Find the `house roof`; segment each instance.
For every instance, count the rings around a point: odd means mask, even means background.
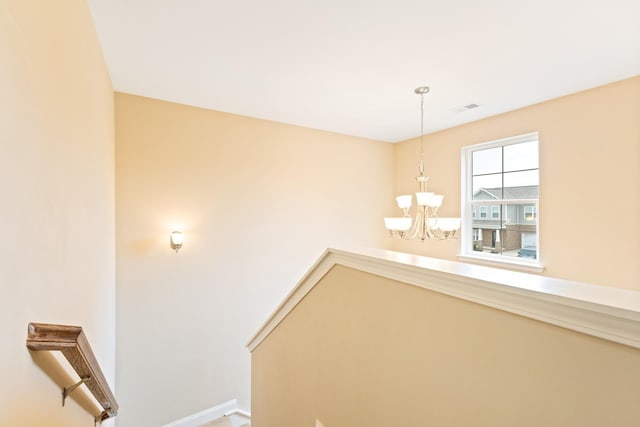
[[[473,192],[474,199],[484,200],[497,199],[495,200],[506,199],[537,199],[539,196],[539,185],[531,185],[529,186],[508,187],[500,188],[502,187],[492,188],[480,188]]]

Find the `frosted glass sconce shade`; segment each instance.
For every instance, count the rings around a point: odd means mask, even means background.
[[[172,231],[170,235],[170,242],[171,248],[178,252],[179,250],[182,246],[184,239],[184,235],[179,231]]]

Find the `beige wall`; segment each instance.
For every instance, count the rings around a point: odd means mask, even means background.
[[[237,397],[242,409],[250,410],[250,357],[245,343],[326,248],[339,245],[383,246],[389,242],[381,220],[393,196],[393,145],[116,93],[118,330],[118,391],[123,407],[119,420],[119,426],[159,426]],[[169,248],[169,234],[174,224],[182,224],[186,242],[178,254]]]
[[[313,426],[317,418],[327,427],[446,426],[502,427],[577,426],[640,426],[637,398],[640,393],[640,350],[472,303],[341,266],[335,266],[284,320],[252,353],[252,427]]]
[[[3,199],[0,214],[3,243],[0,247],[0,318],[2,342],[0,349],[0,425],[13,427],[52,426],[91,426],[94,419],[71,399],[63,409],[61,405],[61,388],[49,375],[66,386],[72,385],[65,372],[69,364],[60,364],[48,353],[31,355],[25,346],[28,322],[32,321],[78,325],[83,326],[106,376],[113,386],[115,375],[115,252],[113,91],[97,40],[88,8],[83,0],[0,0],[0,193]],[[40,367],[50,365],[51,371],[45,372]]]
[[[120,426],[159,425],[237,396],[243,408],[249,409],[249,362],[244,343],[326,246],[352,245],[389,246],[380,218],[392,212],[394,155],[397,191],[413,191],[415,141],[392,145],[117,94],[118,172],[118,316]],[[110,382],[114,385],[115,355],[113,92],[85,1],[0,0],[0,172],[4,207],[0,213],[6,243],[0,248],[1,312],[4,342],[0,356],[0,369],[5,387],[0,388],[0,425],[86,425],[90,416],[72,401],[63,409],[59,403],[59,387],[40,366],[53,365],[58,381],[67,382],[61,366],[47,356],[31,356],[24,346],[27,322],[36,321],[83,325]],[[426,163],[433,189],[447,194],[443,214],[459,212],[459,146],[536,130],[541,133],[541,208],[543,261],[548,275],[638,289],[640,267],[636,261],[640,242],[638,221],[640,170],[640,77],[438,133],[428,137],[427,154],[438,153]],[[456,242],[428,242],[423,245],[399,244],[397,249],[450,258],[457,252]],[[582,200],[605,194],[607,203],[599,222],[620,224],[627,237],[591,225],[596,211]],[[183,224],[186,245],[178,255],[168,249],[168,234],[174,224]]]
[[[430,177],[430,190],[445,194],[442,216],[460,216],[460,147],[537,131],[540,139],[540,252],[546,275],[585,282],[640,290],[640,222],[637,217],[640,208],[640,76],[560,98],[429,135],[425,139],[426,172]],[[396,145],[396,193],[414,192],[417,160],[417,139]],[[393,249],[454,260],[461,242],[435,242],[396,242]]]

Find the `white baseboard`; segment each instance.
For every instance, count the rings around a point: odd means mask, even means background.
[[[239,409],[237,409],[230,413],[225,414],[225,416],[229,417],[233,427],[241,427],[246,424],[249,423],[251,418],[250,413]]]
[[[237,407],[237,399],[232,399],[232,400],[222,403],[213,407],[162,426],[163,427],[197,427],[207,422],[214,420],[223,416],[229,416],[232,418],[232,422],[235,421],[245,423],[250,420],[250,413],[242,410]]]

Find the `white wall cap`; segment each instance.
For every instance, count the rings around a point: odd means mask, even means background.
[[[340,265],[491,307],[630,346],[640,349],[640,292],[636,291],[570,281],[532,274],[439,259],[380,249],[367,248],[327,249],[249,342],[247,346],[252,352],[334,265]]]

